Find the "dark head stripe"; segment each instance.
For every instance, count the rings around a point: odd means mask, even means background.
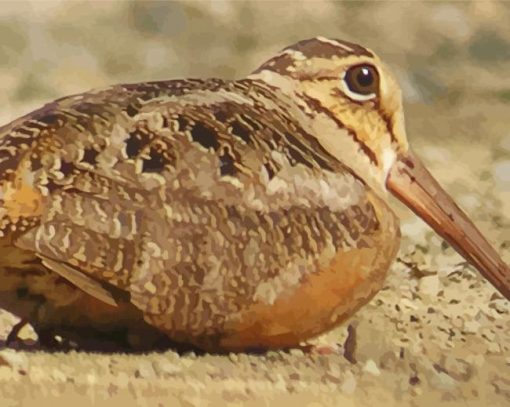
[[[254,73],[260,72],[265,69],[268,69],[279,74],[284,75],[288,74],[288,68],[294,65],[295,61],[291,55],[287,53],[282,53],[264,63],[261,67],[254,71]]]
[[[347,131],[351,138],[356,142],[359,147],[369,159],[371,162],[377,166],[379,166],[379,162],[375,153],[361,140],[359,138],[354,130],[348,127],[337,117],[328,109],[323,106],[320,100],[314,98],[307,95],[303,95],[303,98],[307,104],[310,110],[314,111],[316,113],[320,113],[324,114],[332,120],[336,125],[339,129],[343,129]]]
[[[301,52],[306,58],[321,57],[319,58],[345,57],[353,55],[358,56],[364,56],[373,57],[373,54],[362,46],[342,40],[331,39],[332,42],[327,42],[317,38],[313,38],[311,39],[303,40],[289,47],[285,48],[285,50],[293,50]],[[345,47],[333,45],[333,41],[345,46]]]
[[[372,53],[363,47],[359,45],[345,41],[334,39],[329,40],[325,39],[313,38],[311,39],[303,40],[282,50],[281,53],[266,62],[253,73],[256,73],[266,69],[284,75],[289,74],[289,68],[295,65],[298,61],[293,58],[292,51],[298,52],[306,58],[326,58],[339,57],[358,56],[375,57]],[[340,45],[334,45],[335,41]]]

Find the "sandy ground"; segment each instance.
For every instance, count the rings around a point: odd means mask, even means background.
[[[188,76],[240,77],[276,50],[296,40],[320,34],[357,41],[375,49],[395,68],[405,93],[408,135],[416,152],[501,252],[506,262],[510,262],[510,34],[510,7],[502,3],[386,3],[382,4],[313,2],[299,3],[157,3],[97,3],[60,2],[0,3],[0,80],[2,84],[0,122],[5,123],[55,97],[113,83]],[[226,405],[387,406],[505,406],[510,404],[510,327],[509,304],[470,267],[409,211],[394,203],[402,221],[403,243],[383,290],[347,323],[313,342],[318,346],[329,345],[330,353],[274,352],[258,355],[196,355],[192,353],[106,354],[44,352],[33,345],[35,337],[28,327],[20,333],[28,350],[0,349],[0,406],[63,405],[222,406]],[[5,312],[0,315],[0,338],[4,339],[17,319]]]

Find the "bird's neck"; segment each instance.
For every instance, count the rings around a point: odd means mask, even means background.
[[[379,161],[363,143],[326,107],[316,95],[306,89],[297,80],[270,70],[259,70],[247,77],[249,79],[270,87],[272,91],[278,93],[278,98],[286,103],[286,109],[306,132],[314,136],[325,150],[353,172],[377,193],[381,198],[386,199],[388,195],[385,185],[388,165]],[[383,161],[393,161],[393,156],[382,157]],[[390,156],[392,151],[388,150]]]

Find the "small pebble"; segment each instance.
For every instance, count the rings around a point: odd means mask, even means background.
[[[28,366],[28,361],[25,355],[21,353],[11,349],[4,349],[0,351],[0,366],[6,366],[10,367],[14,369],[19,369],[26,370]]]
[[[364,371],[371,374],[375,376],[379,376],[381,373],[375,362],[371,359],[369,359],[365,364],[363,368],[363,372]]]
[[[347,371],[345,375],[345,378],[340,388],[343,393],[348,394],[348,395],[353,394],[356,389],[357,384],[356,380],[354,376],[351,372]]]
[[[419,292],[429,297],[435,297],[438,295],[440,284],[439,279],[437,274],[433,275],[426,276],[420,279],[419,284]]]

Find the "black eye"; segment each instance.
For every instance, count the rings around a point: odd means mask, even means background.
[[[377,95],[379,91],[379,75],[375,67],[367,64],[357,65],[349,68],[346,72],[343,80],[347,88],[351,93],[347,96],[350,96],[357,100],[367,100]]]

